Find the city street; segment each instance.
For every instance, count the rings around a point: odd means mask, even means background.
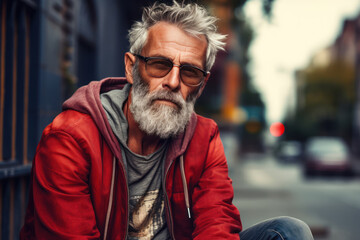
[[[252,154],[240,157],[236,160],[229,160],[230,176],[233,180],[235,195],[234,204],[239,208],[244,228],[248,227],[255,223],[265,219],[284,215],[296,217],[306,222],[311,228],[314,234],[315,239],[326,240],[347,240],[358,239],[360,235],[359,221],[360,211],[360,178],[318,177],[320,178],[306,179],[302,176],[301,167],[296,164],[279,164],[270,154]]]

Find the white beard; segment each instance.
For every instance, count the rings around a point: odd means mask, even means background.
[[[191,94],[185,102],[180,92],[176,93],[166,90],[160,90],[149,92],[149,87],[147,83],[143,81],[140,75],[136,64],[133,69],[133,79],[134,83],[131,91],[132,97],[132,101],[130,105],[130,110],[135,120],[138,124],[140,129],[149,135],[157,136],[163,139],[178,135],[179,133],[183,132],[190,119],[191,116],[194,110],[194,106],[196,98],[196,94]],[[176,107],[165,104],[158,103],[155,101],[160,99],[170,101],[176,105]]]

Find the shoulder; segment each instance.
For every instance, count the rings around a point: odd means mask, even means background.
[[[197,122],[194,135],[202,135],[200,136],[206,135],[210,137],[211,138],[216,134],[219,132],[218,127],[215,121],[211,119],[198,115],[196,115],[197,119]]]
[[[70,130],[74,128],[75,127],[81,127],[82,124],[91,125],[96,125],[90,116],[90,115],[73,110],[66,110],[57,115],[56,117],[53,121],[51,125],[53,130]]]
[[[61,133],[64,134],[69,135],[76,140],[80,138],[86,138],[91,139],[99,135],[99,133],[95,123],[90,115],[86,114],[73,110],[66,110],[61,113],[54,119],[52,123],[47,126],[43,133],[44,135],[53,134],[57,134]]]
[[[67,164],[70,166],[76,165],[87,166],[89,164],[86,159],[96,159],[100,158],[103,141],[100,133],[93,120],[89,115],[72,110],[66,110],[59,114],[44,130],[40,141],[37,148],[37,161],[46,161],[49,165],[49,158],[54,165],[58,164],[62,166]],[[41,156],[49,156],[45,159],[41,159]],[[64,156],[68,156],[65,159]]]
[[[188,148],[188,150],[190,149],[195,150],[193,149],[195,146],[196,151],[207,151],[208,148],[210,143],[219,136],[219,130],[217,125],[214,120],[198,115],[196,115],[197,119],[196,126]]]

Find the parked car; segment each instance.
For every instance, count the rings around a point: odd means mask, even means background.
[[[310,176],[324,174],[334,174],[351,175],[353,170],[352,169],[350,152],[348,147],[345,142],[341,139],[336,137],[313,137],[306,142],[304,156],[305,160],[304,165],[304,172],[306,176]]]
[[[276,150],[275,154],[278,160],[284,163],[294,163],[299,161],[297,160],[300,160],[302,153],[302,147],[300,142],[296,141],[285,141],[281,142]]]

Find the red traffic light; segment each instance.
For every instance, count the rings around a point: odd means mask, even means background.
[[[285,129],[284,125],[280,122],[276,122],[276,123],[271,124],[270,129],[270,133],[275,137],[279,137],[284,133]]]

